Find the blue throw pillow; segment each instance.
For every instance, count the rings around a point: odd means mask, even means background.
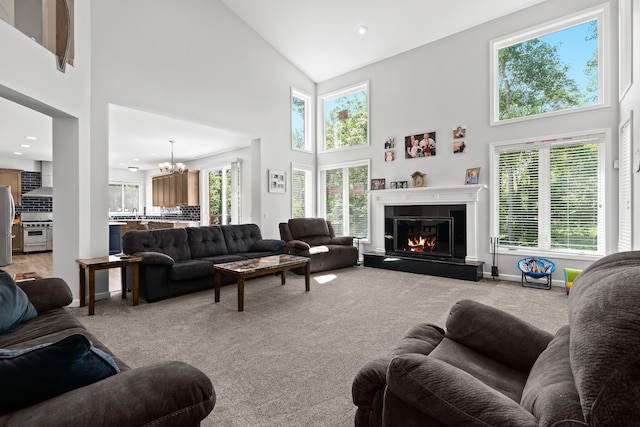
[[[55,343],[42,344],[28,349],[14,350],[0,349],[0,415],[46,400],[68,391],[88,385],[118,373],[119,369],[112,358],[104,352],[94,347],[89,339],[85,335],[77,333],[69,336]]]
[[[37,312],[22,289],[19,288],[9,274],[3,270],[0,270],[0,334],[4,333],[20,323],[31,319],[37,316]]]

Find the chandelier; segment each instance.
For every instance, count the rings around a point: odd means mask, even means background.
[[[176,141],[170,140],[171,146],[171,158],[170,162],[165,162],[157,164],[162,173],[167,172],[176,172],[183,173],[185,170],[185,163],[174,163],[173,145]]]

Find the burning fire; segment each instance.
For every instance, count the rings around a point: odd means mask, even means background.
[[[430,253],[433,251],[436,243],[436,235],[431,235],[429,236],[419,236],[413,237],[408,238],[408,242],[409,250],[413,252],[424,252],[427,247]]]

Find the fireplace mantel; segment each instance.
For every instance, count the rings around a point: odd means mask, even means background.
[[[415,205],[423,204],[427,205],[448,204],[466,204],[467,251],[466,261],[477,261],[478,250],[477,245],[477,203],[479,202],[480,192],[488,187],[483,184],[466,185],[380,190],[370,191],[370,196],[373,214],[372,239],[372,246],[375,252],[384,253],[384,222],[385,218],[384,209],[387,205]]]

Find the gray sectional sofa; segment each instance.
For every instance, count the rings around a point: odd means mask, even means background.
[[[140,231],[129,231],[123,235],[123,253],[143,257],[139,270],[139,286],[140,294],[148,302],[154,302],[168,297],[195,291],[213,288],[214,264],[280,254],[284,252],[285,241],[273,239],[263,239],[259,227],[255,224],[244,224],[240,225],[221,225]],[[223,284],[233,283],[235,279],[222,275]]]

